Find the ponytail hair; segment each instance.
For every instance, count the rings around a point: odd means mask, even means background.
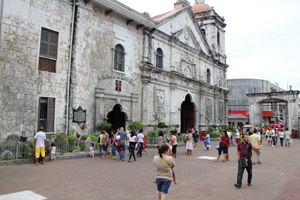
[[[165,144],[161,145],[161,147],[158,151],[160,157],[162,158],[162,154],[169,150],[169,146]]]

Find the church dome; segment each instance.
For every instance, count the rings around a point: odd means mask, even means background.
[[[195,4],[192,8],[193,13],[196,13],[208,10],[212,9],[211,8],[208,4],[204,3],[200,3],[202,4]]]

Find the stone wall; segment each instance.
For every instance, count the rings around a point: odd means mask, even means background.
[[[72,5],[70,1],[64,0],[17,0],[13,2],[4,0],[4,7],[1,31],[1,41],[0,76],[1,80],[0,95],[0,130],[3,138],[12,133],[19,134],[24,133],[28,136],[32,136],[38,127],[38,103],[40,97],[50,97],[55,98],[55,126],[54,131],[46,134],[52,134],[65,131],[66,119],[66,104],[67,82],[69,62],[69,47],[73,45],[73,55],[71,73],[70,98],[70,129],[80,130],[76,124],[72,122],[73,113],[71,109],[77,109],[80,105],[86,112],[86,119],[87,129],[82,132],[92,134],[96,132],[97,125],[108,120],[108,114],[118,104],[126,117],[126,126],[135,121],[141,121],[147,130],[154,126],[154,115],[157,114],[165,124],[180,124],[181,105],[187,95],[191,97],[195,110],[195,128],[203,130],[213,124],[227,123],[226,118],[226,70],[228,66],[214,57],[206,40],[203,36],[190,8],[186,8],[166,21],[157,25],[145,15],[136,17],[142,17],[146,24],[154,23],[153,27],[144,27],[138,22],[122,17],[115,12],[109,13],[98,3],[91,1],[87,4],[82,0],[78,1],[76,7],[74,45],[70,42],[72,15]],[[38,70],[40,36],[42,27],[59,32],[58,52],[56,73]],[[114,71],[114,49],[117,44],[121,44],[125,50],[125,72]],[[160,47],[163,51],[163,69],[156,68],[156,49]],[[142,15],[123,5],[122,9],[133,15]],[[116,80],[122,80],[122,91],[116,91]],[[211,73],[211,83],[207,84],[207,68]],[[111,4],[119,4],[114,0]]]
[[[3,8],[1,30],[0,69],[0,135],[5,138],[8,135],[14,133],[19,135],[22,133],[28,136],[33,136],[37,128],[38,124],[37,120],[38,114],[38,101],[39,97],[53,97],[56,99],[55,120],[55,132],[63,131],[65,122],[64,120],[65,112],[67,71],[69,50],[70,34],[70,24],[72,9],[68,0],[15,0],[13,1],[4,1]],[[56,69],[56,73],[52,73],[38,70],[38,63],[40,40],[40,35],[42,27],[59,32],[58,55]]]

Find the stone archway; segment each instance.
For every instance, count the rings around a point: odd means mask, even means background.
[[[122,112],[121,107],[121,105],[117,104],[116,104],[111,112],[108,113],[107,118],[107,122],[111,124],[112,124],[111,130],[117,130],[117,128],[122,127],[124,127],[125,129],[126,116],[124,112]]]
[[[188,127],[193,128],[195,128],[195,107],[191,100],[191,99],[190,95],[186,95],[185,100],[181,105],[181,132],[184,133],[185,133]]]
[[[300,91],[295,91],[292,90],[288,91],[279,92],[261,93],[257,93],[247,94],[247,95],[249,99],[249,114],[250,122],[249,120],[250,125],[256,126],[257,125],[261,126],[262,124],[262,104],[269,103],[286,103],[286,108],[284,120],[285,121],[284,128],[287,128],[297,130],[298,110],[299,95]]]

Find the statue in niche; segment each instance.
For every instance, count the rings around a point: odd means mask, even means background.
[[[219,86],[222,87],[223,85],[223,79],[221,69],[219,72]]]
[[[186,71],[186,75],[187,77],[191,77],[191,70],[189,66],[187,64]]]
[[[211,100],[210,99],[206,99],[206,112],[205,117],[209,124],[210,120],[211,122],[212,114],[212,109]]]
[[[190,39],[190,37],[188,32],[186,30],[184,33],[184,37],[187,43]]]

